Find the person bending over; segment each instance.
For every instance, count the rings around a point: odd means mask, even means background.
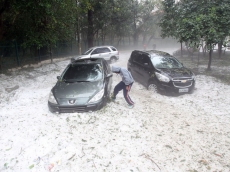
[[[117,84],[114,89],[113,93],[111,97],[112,100],[115,100],[118,93],[123,89],[123,94],[125,99],[128,104],[129,109],[134,107],[134,103],[131,98],[130,99],[129,93],[133,84],[134,80],[131,74],[127,69],[120,67],[112,66],[112,72],[117,74],[121,74],[120,75],[122,79],[122,81]]]

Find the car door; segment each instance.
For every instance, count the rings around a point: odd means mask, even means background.
[[[144,54],[144,53],[140,56],[142,56],[139,69],[140,76],[142,81],[143,85],[147,86],[148,84],[149,79],[151,75],[151,71],[153,68],[152,64],[148,55],[149,54]]]
[[[131,63],[130,67],[132,76],[133,74],[134,79],[138,81],[139,82],[141,82],[141,78],[140,67],[141,67],[140,65],[142,57],[141,56],[141,52],[133,52],[131,55],[132,59],[131,57]]]
[[[111,50],[107,47],[102,47],[104,48],[100,48],[100,57],[105,59],[106,60],[110,60],[111,54]]]
[[[112,85],[112,73],[111,68],[107,62],[105,60],[103,63],[104,67],[104,71],[105,77],[104,75],[105,81],[105,95],[109,97],[111,93]]]
[[[91,52],[90,57],[91,58],[100,58],[100,48],[96,48]]]

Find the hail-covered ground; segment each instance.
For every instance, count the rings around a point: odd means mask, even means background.
[[[52,63],[41,63],[36,68],[32,66],[0,75],[0,171],[27,172],[41,172],[45,171],[62,172],[155,172],[217,171],[230,172],[230,86],[224,84],[213,78],[202,75],[196,75],[196,88],[193,94],[187,94],[175,97],[170,97],[152,93],[135,81],[130,94],[136,106],[132,109],[127,108],[122,92],[118,96],[117,101],[109,103],[99,111],[88,113],[74,113],[54,114],[48,111],[47,101],[51,89],[57,81],[56,77],[60,75],[69,62],[70,57]],[[131,50],[120,51],[120,60],[110,65],[126,67]],[[113,87],[122,79],[114,74],[113,79]],[[172,51],[166,49],[163,51]]]

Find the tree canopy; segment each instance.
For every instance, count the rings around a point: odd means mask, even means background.
[[[48,45],[58,40],[62,40],[66,39],[73,33],[74,29],[73,25],[75,20],[75,4],[70,0],[61,1],[55,0],[25,1],[26,0],[18,1],[14,0],[10,1],[6,0],[2,0],[2,11],[0,14],[1,22],[1,26],[0,39],[8,41],[12,40],[16,40],[21,43],[25,47],[35,46],[40,47]]]
[[[7,41],[18,40],[16,41],[25,47],[37,46],[36,47],[48,46],[58,41],[62,41],[66,40],[83,38],[87,41],[88,47],[93,46],[95,38],[104,41],[105,37],[110,37],[110,40],[127,36],[133,36],[134,42],[138,42],[139,35],[148,31],[152,26],[157,24],[153,22],[152,11],[154,10],[156,2],[160,0],[144,0],[140,1],[136,0],[129,0],[125,1],[121,0],[102,0],[98,1],[88,0],[66,0],[62,1],[56,0],[41,0],[37,1],[25,0],[20,1],[12,0],[0,0],[0,41]]]
[[[164,14],[161,20],[160,24],[162,31],[162,36],[164,37],[171,36],[175,38],[180,42],[186,42],[194,47],[198,47],[201,41],[204,41],[209,51],[209,58],[208,69],[212,68],[211,67],[211,60],[212,50],[213,46],[219,43],[222,45],[224,40],[230,33],[230,22],[229,18],[230,14],[230,1],[226,0],[182,0],[177,3],[173,0],[163,0],[163,8]]]
[[[97,1],[89,0],[41,0],[37,1],[27,0],[23,0],[19,1],[15,0],[0,0],[0,41],[11,41],[15,40],[25,48],[34,47],[38,48],[54,44],[58,41],[78,40],[79,45],[82,38],[87,42],[88,47],[94,46],[95,40],[104,43],[106,38],[112,42],[117,37],[117,45],[123,37],[132,37],[134,44],[138,44],[140,35],[143,39],[143,44],[148,43],[157,33],[159,29],[158,24],[159,23],[162,38],[171,37],[176,39],[180,42],[186,42],[191,46],[195,47],[199,46],[201,41],[204,41],[210,52],[214,44],[223,44],[226,36],[230,35],[230,0],[180,0],[178,3],[173,0],[125,0],[101,0]],[[210,65],[211,63],[211,52],[210,54]]]

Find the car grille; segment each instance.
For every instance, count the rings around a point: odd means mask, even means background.
[[[77,106],[73,107],[60,107],[59,109],[61,113],[66,113],[81,112],[86,112],[86,106]]]
[[[193,83],[193,79],[191,78],[178,78],[176,79],[171,80],[173,81],[174,88],[175,87],[180,88],[184,88],[191,87]]]

